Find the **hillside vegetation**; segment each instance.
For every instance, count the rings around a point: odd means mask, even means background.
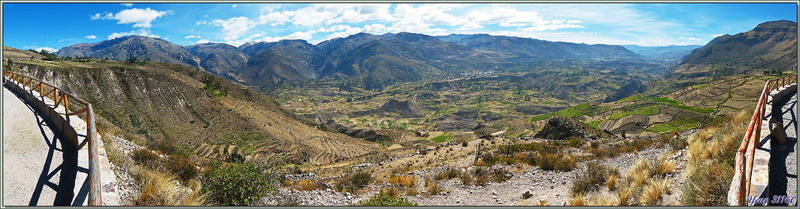
[[[317,130],[314,124],[281,108],[271,98],[196,69],[174,64],[165,64],[148,62],[144,64],[94,60],[86,62],[64,61],[35,61],[19,60],[14,63],[13,69],[53,84],[93,104],[103,127],[117,131],[128,139],[162,152],[213,159],[222,159],[235,153],[244,156],[249,162],[264,163],[277,156],[284,156],[288,162],[299,164],[325,164],[375,151],[377,147],[371,143],[344,135]]]

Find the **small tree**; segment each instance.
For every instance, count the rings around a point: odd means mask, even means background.
[[[131,55],[127,61],[129,63],[136,63],[138,61],[136,57],[137,56]]]

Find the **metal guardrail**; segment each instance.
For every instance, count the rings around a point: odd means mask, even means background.
[[[740,146],[737,151],[734,171],[739,177],[739,187],[737,192],[738,204],[741,206],[747,206],[747,196],[750,190],[754,156],[756,148],[760,147],[761,131],[762,123],[765,117],[766,105],[770,92],[784,86],[797,82],[797,74],[793,74],[767,81],[760,96],[747,130]]]
[[[68,93],[61,89],[37,79],[16,73],[7,71],[2,71],[5,78],[15,81],[16,83],[28,88],[29,93],[33,96],[33,91],[38,91],[41,97],[47,97],[52,99],[55,103],[52,109],[56,109],[62,102],[65,110],[65,117],[76,115],[80,116],[79,114],[85,113],[87,125],[87,131],[86,136],[88,141],[89,151],[89,166],[88,170],[89,180],[89,192],[88,197],[89,201],[88,205],[93,206],[101,206],[102,204],[99,168],[97,135],[95,117],[91,104],[80,99]],[[82,105],[85,107],[79,110],[70,112],[70,102]],[[70,141],[77,148],[79,144],[77,141]]]

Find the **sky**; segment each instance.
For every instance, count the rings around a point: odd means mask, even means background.
[[[344,37],[361,32],[375,34],[410,32],[431,35],[466,34],[484,34],[512,36],[578,43],[653,46],[680,45],[704,45],[717,36],[745,32],[766,21],[785,20],[797,21],[797,3],[712,3],[657,4],[651,3],[621,4],[616,3],[584,4],[544,4],[540,3],[476,4],[469,3],[389,4],[344,3],[336,4],[265,4],[259,3],[219,4],[205,3],[187,4],[145,3],[141,4],[97,3],[3,3],[3,45],[22,49],[55,50],[78,43],[93,43],[129,35],[136,35],[157,37],[184,46],[209,42],[227,43],[236,46],[249,42],[271,42],[287,39],[302,39],[314,44],[333,38]]]

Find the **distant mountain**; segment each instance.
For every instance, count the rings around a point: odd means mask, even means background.
[[[694,71],[694,68],[711,65],[723,65],[727,68],[733,68],[741,70],[775,69],[780,70],[788,70],[796,65],[797,55],[797,23],[785,20],[761,23],[752,30],[734,35],[726,35],[715,38],[706,45],[694,51],[680,66],[675,69],[675,73]]]
[[[291,84],[321,79],[343,80],[365,89],[379,89],[395,83],[418,80],[428,75],[483,69],[498,64],[532,63],[544,60],[612,60],[641,61],[641,57],[621,46],[605,45],[592,45],[545,41],[536,39],[479,34],[475,35],[453,35],[436,37],[421,34],[401,32],[378,35],[361,33],[342,38],[336,38],[313,45],[301,40],[287,40],[276,42],[252,42],[236,47],[220,43],[208,43],[182,47],[158,38],[138,36],[130,36],[89,44],[78,44],[62,48],[57,54],[61,56],[86,56],[116,60],[125,60],[132,56],[142,60],[179,64],[201,68],[214,74],[233,79],[262,89],[284,84]]]
[[[660,59],[679,60],[688,55],[694,50],[703,46],[699,45],[692,45],[678,46],[674,45],[668,46],[656,46],[650,47],[634,45],[622,45],[627,49],[642,56],[646,58],[655,59]]]
[[[159,38],[140,36],[126,36],[91,44],[83,43],[65,47],[55,53],[60,57],[82,57],[86,56],[95,58],[115,60],[127,60],[132,57],[134,57],[139,60],[145,60],[153,62],[168,63],[178,64],[195,67],[200,67],[200,59],[194,56],[181,46],[172,43]]]
[[[665,88],[662,84],[652,83],[647,85],[650,92],[669,92],[663,89],[678,89],[696,84],[707,83],[709,79],[732,75],[751,73],[758,75],[768,71],[786,71],[797,67],[797,23],[791,21],[781,20],[761,23],[752,30],[734,35],[725,35],[717,37],[704,46],[695,50],[682,62],[668,71],[665,76],[664,83],[669,83],[669,88]]]
[[[240,66],[247,62],[248,60],[244,53],[234,46],[222,43],[204,43],[202,44],[197,44],[185,47],[189,52],[200,60],[200,66],[208,71],[217,75],[227,75],[228,73],[232,73]]]
[[[637,60],[642,57],[621,46],[600,44],[594,45],[581,44],[562,42],[554,42],[528,38],[501,36],[494,36],[485,34],[467,35],[453,34],[446,36],[438,36],[440,40],[451,42],[474,49],[498,52],[504,53],[508,58],[521,59],[602,59],[625,60]]]
[[[269,43],[268,46],[252,55],[248,61],[238,72],[238,76],[241,80],[254,85],[263,87],[286,82],[301,82],[316,78],[316,73],[310,65],[311,57],[316,53],[317,48],[303,40],[283,40],[276,43]],[[254,46],[267,46],[267,44],[257,44]]]

